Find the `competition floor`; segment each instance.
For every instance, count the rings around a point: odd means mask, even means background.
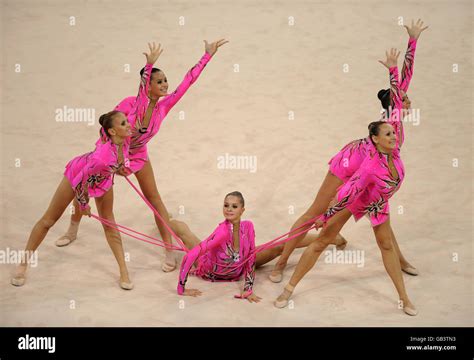
[[[15,265],[0,263],[0,326],[473,326],[472,195],[472,4],[467,1],[421,1],[411,4],[336,1],[329,3],[242,1],[162,4],[127,2],[81,2],[69,5],[60,0],[38,5],[36,1],[2,1],[2,78],[0,251],[23,249],[31,228],[45,210],[60,180],[65,164],[76,155],[92,150],[100,126],[75,116],[72,121],[57,121],[70,109],[95,109],[94,121],[124,97],[135,95],[147,40],[157,40],[165,48],[157,66],[164,70],[173,89],[204,52],[203,40],[229,39],[207,66],[199,80],[169,114],[156,138],[148,146],[160,193],[173,216],[188,223],[198,236],[205,238],[222,219],[221,210],[223,195],[236,189],[246,197],[245,219],[254,221],[258,245],[284,233],[313,200],[327,170],[327,161],[348,141],[366,136],[368,123],[378,118],[377,90],[388,85],[387,71],[378,63],[387,48],[398,47],[404,55],[408,37],[397,21],[420,17],[431,27],[419,38],[414,75],[408,94],[420,115],[405,124],[406,139],[402,152],[407,175],[401,189],[391,201],[392,225],[404,254],[420,271],[419,277],[404,276],[409,295],[420,313],[412,318],[397,309],[397,295],[384,267],[368,220],[350,221],[341,233],[349,240],[348,251],[364,251],[364,265],[327,263],[324,255],[296,289],[292,308],[278,310],[271,304],[289,278],[302,250],[292,256],[284,282],[275,285],[268,280],[271,264],[257,271],[255,291],[264,300],[256,305],[232,298],[239,290],[239,283],[209,283],[191,276],[187,284],[204,292],[200,299],[176,296],[177,271],[166,274],[161,271],[162,249],[123,236],[135,289],[127,292],[118,287],[118,269],[98,221],[84,218],[77,241],[65,248],[57,248],[53,243],[67,228],[68,217],[66,213],[47,236],[39,250],[38,266],[29,270],[26,286],[17,289],[8,283]],[[114,208],[117,222],[157,236],[152,214],[124,180],[116,178]],[[219,168],[219,159],[245,155],[258,160],[256,169]]]

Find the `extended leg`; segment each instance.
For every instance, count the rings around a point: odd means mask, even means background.
[[[291,295],[295,287],[301,280],[308,271],[312,269],[321,254],[326,248],[335,238],[344,225],[351,216],[350,210],[344,209],[332,217],[328,222],[325,228],[322,229],[319,239],[311,243],[306,249],[301,257],[289,282],[280,296],[276,299],[275,304],[276,307],[281,308],[286,306]]]
[[[152,167],[150,161],[147,161],[143,168],[135,174],[143,193],[146,198],[158,212],[165,222],[169,225],[169,215],[158,191]],[[176,262],[171,249],[165,249],[165,261],[162,265],[162,270],[165,272],[173,271],[176,267]],[[171,236],[165,226],[157,216],[155,216],[155,222],[158,228],[163,241],[169,244],[172,244]]]
[[[382,255],[384,265],[386,270],[393,282],[397,291],[405,312],[409,315],[416,315],[417,313],[416,309],[410,301],[406,292],[398,255],[393,244],[390,225],[390,220],[389,220],[373,228],[376,239]]]
[[[65,234],[56,240],[55,244],[59,247],[67,246],[68,245],[75,240],[76,240],[77,236],[78,230],[82,216],[79,207],[79,205],[76,199],[73,200],[74,211],[71,215],[70,222],[68,229]]]
[[[119,267],[120,275],[120,286],[126,290],[130,290],[133,288],[133,284],[130,280],[124,254],[120,233],[115,229],[104,224],[102,224],[107,241],[114,255]],[[103,196],[96,199],[96,204],[99,216],[115,224],[115,220],[113,212],[113,187]]]
[[[293,230],[313,218],[323,213],[327,209],[329,204],[336,194],[338,188],[342,183],[342,181],[330,172],[328,172],[323,182],[313,203],[310,207],[294,224],[290,230]],[[304,238],[306,233],[302,233],[301,235],[285,243],[282,253],[275,266],[269,279],[275,282],[281,282],[283,271],[287,264],[289,258],[299,242]],[[298,230],[298,232],[309,228],[313,224],[311,223]]]
[[[74,193],[70,184],[66,177],[63,177],[46,211],[40,219],[34,226],[29,237],[24,253],[29,255],[36,250],[44,239],[49,230],[61,216],[70,202],[74,198]],[[25,283],[25,278],[28,262],[28,258],[24,256],[17,268],[14,276],[11,280],[12,285],[21,286]]]

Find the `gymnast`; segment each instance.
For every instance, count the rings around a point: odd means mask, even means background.
[[[147,144],[157,133],[165,117],[175,104],[180,100],[190,87],[198,78],[207,64],[220,47],[229,41],[222,39],[210,44],[204,39],[205,52],[197,64],[189,70],[180,84],[172,93],[168,94],[168,82],[165,73],[159,69],[148,65],[140,71],[141,83],[138,97],[126,97],[116,106],[115,110],[121,111],[127,116],[132,128],[132,135],[130,147],[130,165],[127,172],[124,168],[117,174],[126,176],[133,172],[141,189],[146,198],[153,206],[164,220],[169,224],[169,215],[158,191],[152,166],[147,151]],[[76,211],[72,214],[69,227],[65,234],[56,241],[56,246],[66,246],[76,239],[81,218],[81,214],[78,210],[78,203],[74,202]],[[162,271],[167,272],[173,271],[176,267],[176,261],[170,247],[166,247],[165,260],[162,265]],[[164,224],[155,215],[155,221],[162,238],[166,243],[171,244],[171,237]],[[104,142],[104,134],[96,143]],[[158,50],[158,58],[162,51],[160,44]]]
[[[116,111],[112,111],[101,116],[99,120],[103,130],[107,136],[107,142],[98,145],[94,151],[76,157],[67,164],[63,177],[46,211],[33,227],[24,252],[30,254],[36,250],[44,239],[50,229],[61,216],[73,198],[78,204],[79,210],[82,215],[91,215],[89,203],[89,198],[94,197],[99,216],[114,223],[113,204],[113,177],[118,170],[126,167],[129,161],[128,155],[131,131],[131,126],[123,113]],[[104,230],[107,241],[119,265],[120,277],[120,286],[126,290],[132,289],[133,285],[129,278],[120,235],[116,230],[104,225]],[[25,277],[28,264],[28,260],[25,256],[18,266],[14,275],[11,280],[11,285],[20,286],[25,284]]]
[[[198,289],[186,289],[185,286],[189,273],[209,281],[236,281],[244,277],[244,286],[237,298],[246,299],[250,302],[258,302],[262,299],[253,292],[253,287],[255,280],[255,269],[265,264],[279,256],[284,248],[280,245],[260,252],[255,252],[255,233],[253,223],[248,220],[240,220],[245,210],[245,203],[242,193],[235,191],[225,195],[223,209],[224,221],[220,223],[210,236],[201,242],[185,223],[174,219],[170,221],[171,228],[183,241],[189,250],[182,260],[177,291],[179,295],[196,297],[202,294]],[[312,234],[306,236],[298,245],[298,247],[306,247],[318,237]],[[345,240],[337,235],[330,243],[339,246],[345,246]],[[191,269],[194,265],[196,269]]]
[[[392,48],[385,61],[379,61],[390,70],[391,98],[394,99],[394,106],[390,108],[388,113],[389,121],[377,121],[369,124],[369,138],[373,144],[364,160],[348,181],[343,184],[338,190],[335,204],[316,220],[317,227],[323,226],[319,239],[308,246],[299,261],[293,275],[281,294],[274,303],[276,307],[281,308],[286,306],[296,286],[307,272],[313,267],[322,252],[333,240],[349,219],[353,215],[356,221],[365,215],[369,218],[379,247],[381,252],[385,268],[395,286],[405,313],[412,316],[417,315],[417,310],[408,297],[405,287],[399,258],[393,242],[392,231],[390,225],[389,200],[400,187],[404,177],[404,168],[400,153],[400,149],[403,139],[402,114],[403,106],[398,76],[397,60],[399,52]]]
[[[291,228],[293,230],[312,219],[324,213],[337,192],[337,189],[348,181],[360,166],[367,154],[369,148],[373,148],[372,141],[369,137],[350,142],[329,161],[329,169],[315,199],[309,209],[301,216],[297,220]],[[413,74],[414,58],[417,41],[420,35],[427,27],[423,27],[423,23],[419,18],[415,25],[413,20],[410,27],[405,25],[409,36],[408,47],[406,53],[401,75],[400,91],[402,95],[404,114],[411,108],[411,102],[406,93]],[[282,281],[283,273],[289,258],[299,241],[305,236],[304,232],[303,234],[286,243],[282,254],[275,265],[273,270],[269,277],[271,281],[278,283]],[[400,264],[403,271],[408,274],[414,276],[418,275],[418,270],[406,260],[401,252],[394,233],[390,226],[390,231],[394,246],[400,259]],[[391,92],[388,90],[379,90],[378,97],[384,109],[382,120],[389,121],[391,119],[387,116],[389,107],[393,100],[390,96]],[[403,131],[400,135],[400,145],[403,144]],[[403,129],[403,125],[400,121],[400,129]]]

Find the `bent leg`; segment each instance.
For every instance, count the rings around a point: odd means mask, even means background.
[[[283,244],[273,248],[267,249],[258,253],[256,257],[256,266],[257,268],[262,266],[273,260],[282,254],[284,246]],[[303,248],[308,247],[312,243],[320,238],[320,234],[308,234],[295,246],[298,248]],[[335,235],[337,236],[329,243],[336,245],[338,250],[341,250],[345,248],[347,241],[339,234]]]
[[[192,232],[187,224],[181,221],[173,219],[174,220],[170,220],[170,226],[173,231],[182,239],[186,247],[190,250],[200,243],[200,241],[198,237]]]
[[[321,186],[313,203],[310,207],[292,226],[291,231],[299,227],[306,222],[324,213],[327,209],[331,201],[336,194],[338,187],[342,185],[342,181],[332,173],[328,172]],[[278,282],[281,281],[281,275],[287,264],[289,258],[299,242],[304,238],[307,232],[303,232],[302,234],[285,243],[282,253],[275,266],[270,277],[272,281]],[[298,230],[298,232],[309,229],[312,225],[312,223],[310,223]]]
[[[326,248],[336,237],[339,232],[352,215],[349,210],[344,209],[332,217],[328,222],[325,228],[323,228],[319,238],[308,246],[301,257],[289,282],[282,293],[275,302],[275,306],[280,307],[286,306],[291,295],[297,285],[309,270],[311,270],[322,253]]]

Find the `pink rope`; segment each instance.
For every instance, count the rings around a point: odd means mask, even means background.
[[[302,228],[306,226],[311,223],[316,223],[314,222],[324,215],[319,215],[315,217],[311,219],[310,219],[296,228],[295,228],[284,234],[274,239],[267,242],[256,247],[255,252],[259,252],[277,246],[290,240],[297,236],[301,235],[302,233],[310,231],[311,229],[315,227],[315,225],[313,225],[309,228],[307,230],[303,230],[302,232],[295,236],[291,236],[283,241],[279,240]]]
[[[152,237],[134,230],[110,221],[99,216],[92,214],[90,215],[105,225],[110,227],[126,235],[136,239],[142,241],[155,245],[163,247],[168,249],[180,251],[189,251],[189,250],[181,248],[175,245],[167,243],[160,239]],[[127,232],[128,231],[138,234],[150,239],[154,241],[152,241],[141,238]],[[120,228],[126,229],[122,231]]]
[[[268,249],[273,248],[289,241],[299,236],[308,232],[314,228],[316,228],[315,221],[319,219],[323,215],[319,215],[309,220],[298,227],[268,242],[258,246],[250,253],[247,259],[237,265],[231,265],[227,272],[220,273],[214,272],[218,275],[226,275],[235,270],[241,267],[251,260],[257,253]],[[294,232],[311,223],[312,222],[314,223],[308,228],[295,233]],[[294,233],[285,239],[281,239],[289,234]]]
[[[91,216],[107,226],[111,227],[120,232],[135,239],[166,248],[166,249],[189,252],[181,239],[173,231],[164,220],[159,213],[127,176],[124,177],[127,181],[163,224],[168,231],[178,243],[179,247],[168,243],[161,239],[155,238],[132,229],[92,214]],[[311,230],[317,226],[313,223],[318,219],[323,215],[319,215],[307,221],[296,228],[265,243],[258,246],[251,252],[246,260],[237,265],[231,265],[228,271],[224,273],[215,273],[219,275],[226,275],[250,261],[257,253],[283,244]],[[145,237],[152,240],[152,241],[144,239],[129,233],[128,231]],[[306,226],[312,222],[313,225],[296,233],[295,232]]]
[[[161,221],[168,231],[175,239],[180,246],[182,250],[187,251],[187,249],[185,245],[181,239],[177,236],[164,220],[159,213],[140,191],[131,181],[126,175],[125,178],[132,187],[139,195],[144,201],[147,205],[159,219]]]

